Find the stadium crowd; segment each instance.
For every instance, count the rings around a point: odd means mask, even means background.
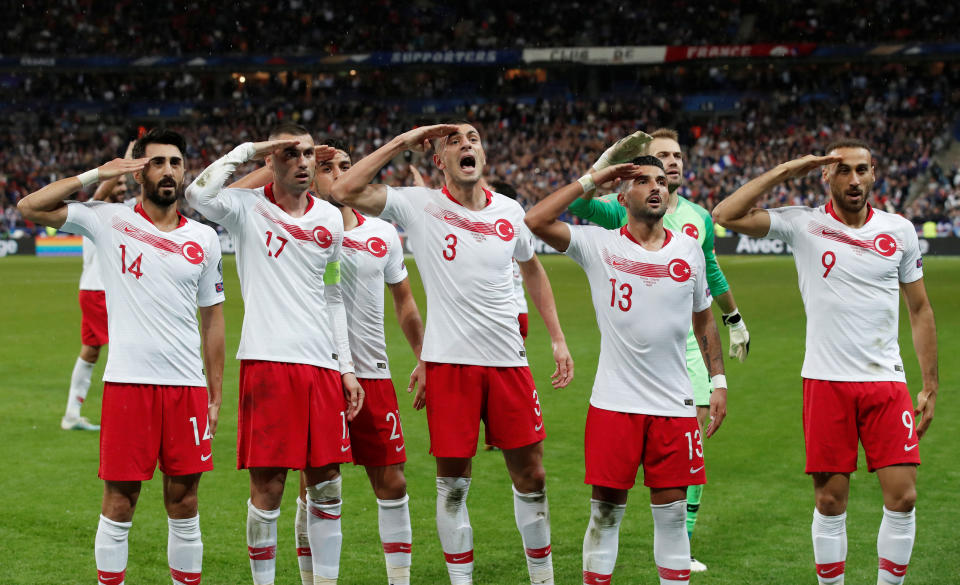
[[[844,18],[837,18],[835,2],[769,2],[746,0],[719,5],[686,0],[662,4],[600,0],[591,3],[587,17],[582,3],[573,1],[553,3],[548,11],[537,3],[468,0],[456,3],[406,2],[391,0],[346,5],[327,0],[307,5],[301,0],[283,0],[269,4],[247,0],[215,5],[200,2],[112,3],[81,0],[49,4],[45,9],[15,10],[16,17],[0,40],[0,54],[67,55],[299,54],[321,50],[332,54],[384,50],[506,49],[556,46],[637,45],[637,31],[641,29],[644,45],[729,43],[799,42],[848,43],[952,40],[959,8],[951,3],[879,1],[844,7]],[[390,30],[390,39],[381,33]]]
[[[0,88],[0,98],[32,104],[0,119],[0,200],[5,231],[24,226],[13,206],[20,197],[62,176],[88,168],[121,152],[137,131],[123,104],[148,97],[192,104],[185,115],[167,124],[188,136],[189,178],[238,143],[262,138],[269,127],[286,118],[308,125],[320,135],[341,138],[352,146],[355,160],[375,150],[388,138],[424,120],[395,99],[356,99],[357,95],[417,96],[416,87],[430,86],[437,95],[452,95],[463,101],[449,117],[468,119],[483,128],[491,179],[505,180],[517,186],[525,207],[578,176],[610,142],[637,129],[671,125],[681,130],[681,143],[688,147],[683,195],[710,209],[747,180],[782,160],[820,150],[837,136],[855,136],[875,145],[879,160],[875,204],[908,217],[918,225],[936,221],[941,235],[960,234],[960,168],[939,166],[934,156],[950,148],[960,97],[960,67],[923,68],[886,65],[858,71],[814,66],[782,68],[709,66],[681,74],[649,69],[634,79],[611,84],[613,90],[596,100],[581,98],[574,87],[539,99],[510,84],[473,95],[500,97],[469,99],[469,92],[457,91],[465,79],[446,72],[415,72],[409,75],[368,72],[360,75],[272,76],[242,84],[228,74],[139,76],[64,74],[22,78],[17,84]],[[825,195],[817,177],[812,176],[779,187],[765,202],[769,207],[823,202]],[[733,111],[709,114],[684,108],[684,97],[693,92],[722,92],[742,88]],[[395,184],[409,181],[407,163],[413,161],[435,186],[441,179],[430,161],[418,157],[386,167],[382,180]],[[86,114],[82,104],[95,104],[100,110]]]

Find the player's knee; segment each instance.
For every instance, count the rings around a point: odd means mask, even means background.
[[[326,504],[339,502],[342,494],[342,476],[338,476],[334,479],[307,486],[306,490],[308,498],[312,503],[319,504]]]
[[[514,484],[516,489],[521,492],[539,492],[544,490],[545,486],[545,480],[546,476],[544,467],[541,465],[531,465],[515,478]]]
[[[406,494],[406,481],[403,473],[400,469],[388,468],[383,474],[378,477],[374,486],[373,486],[376,497],[382,500],[397,500],[403,498]]]
[[[909,512],[914,509],[917,497],[917,493],[915,488],[911,487],[899,493],[887,495],[885,498],[885,504],[888,510],[899,512]]]
[[[466,502],[471,480],[470,478],[458,477],[437,477],[436,479],[438,498],[442,501],[445,508],[450,512],[454,512],[460,509]]]
[[[175,498],[170,498],[164,503],[169,517],[174,518],[187,518],[195,516],[198,511],[198,495],[195,493],[187,493]]]
[[[829,516],[836,516],[846,512],[847,499],[827,491],[821,491],[817,493],[816,502],[816,508],[822,515]]]

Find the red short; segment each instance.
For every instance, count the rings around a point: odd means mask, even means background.
[[[99,478],[110,481],[140,481],[152,479],[158,460],[161,471],[166,475],[179,476],[213,470],[211,442],[208,425],[208,397],[206,388],[189,386],[170,386],[105,382],[101,416]]]
[[[520,313],[518,316],[518,321],[520,333],[524,341],[527,337],[528,333],[528,313]]]
[[[518,448],[542,441],[546,436],[543,423],[538,395],[528,367],[493,367],[426,362],[426,404],[432,454],[437,457],[469,458],[476,454],[480,420],[485,421],[485,443],[505,450]]]
[[[585,437],[586,484],[627,490],[634,486],[637,472],[642,464],[644,472],[644,485],[651,488],[669,488],[706,484],[702,439],[696,417],[668,417],[604,410],[591,405],[588,410]]]
[[[253,467],[276,467],[292,469],[301,469],[351,461],[351,449],[346,418],[346,401],[339,372],[311,365],[251,360],[241,360],[237,450],[238,470]]]
[[[803,419],[806,453],[806,473],[823,472],[849,473],[857,469],[857,439],[863,444],[869,471],[897,464],[920,464],[918,440],[914,427],[913,404],[905,382],[844,382],[803,379]]]
[[[81,310],[81,340],[84,345],[99,347],[108,344],[107,314],[104,291],[80,290],[78,297]]]
[[[394,385],[390,379],[359,379],[365,395],[363,407],[349,426],[349,430],[354,464],[366,466],[385,466],[406,462],[405,444]]]

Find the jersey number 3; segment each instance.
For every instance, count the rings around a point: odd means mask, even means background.
[[[443,251],[443,257],[448,261],[453,261],[455,258],[457,253],[456,246],[458,242],[457,237],[453,234],[449,234],[444,237],[444,239],[448,244]]]

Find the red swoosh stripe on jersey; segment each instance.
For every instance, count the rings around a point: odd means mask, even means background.
[[[412,543],[392,542],[390,543],[383,543],[383,550],[385,554],[402,553],[412,553]]]
[[[835,229],[823,225],[816,222],[811,222],[808,226],[807,231],[813,235],[849,245],[869,250],[873,250],[874,246],[872,241],[855,239],[847,234]]]
[[[298,226],[284,222],[272,216],[268,211],[265,205],[258,203],[255,208],[256,212],[273,223],[281,227],[297,240],[305,242],[313,242],[314,239],[312,235]]]
[[[643,277],[654,278],[666,278],[670,276],[668,266],[646,263],[635,261],[616,255],[610,254],[607,249],[602,249],[602,258],[605,263],[618,271]]]
[[[689,581],[690,574],[690,570],[677,570],[658,566],[658,573],[661,579],[680,581]]]
[[[360,251],[367,251],[365,243],[361,242],[345,237],[343,240],[343,247],[353,249]]]
[[[112,221],[112,227],[116,230],[128,236],[145,243],[163,252],[180,255],[182,244],[149,233],[118,217],[114,217]]]
[[[878,569],[886,571],[899,578],[904,576],[907,570],[908,564],[898,564],[882,557],[879,558]]]
[[[494,224],[488,223],[471,221],[452,211],[446,210],[431,204],[426,208],[426,212],[432,216],[448,224],[468,231],[485,235],[496,235]]]
[[[171,576],[176,582],[191,585],[198,585],[201,581],[201,572],[186,572],[171,568],[170,569]]]

